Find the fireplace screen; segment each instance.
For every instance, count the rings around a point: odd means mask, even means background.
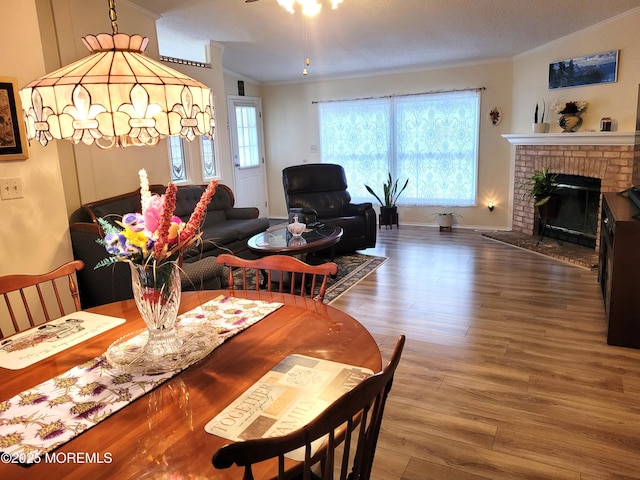
[[[568,242],[595,248],[596,244],[601,180],[596,178],[572,175],[558,174],[555,183],[558,188],[555,193],[558,202],[557,209],[552,216],[546,219],[542,219],[539,228],[542,237],[548,237]]]

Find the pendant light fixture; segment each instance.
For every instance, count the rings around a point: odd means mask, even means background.
[[[45,146],[53,139],[69,140],[74,143],[95,144],[101,148],[154,145],[165,136],[180,136],[190,141],[201,135],[213,136],[214,127],[213,94],[211,89],[194,79],[144,55],[148,42],[147,37],[118,33],[115,0],[108,0],[113,34],[88,35],[81,40],[92,54],[82,59],[33,81],[19,91],[23,107],[28,139],[35,139]]]
[[[311,16],[318,14],[322,8],[322,4],[317,1],[319,0],[277,0],[279,5],[289,12],[294,14],[294,6],[297,4],[302,7],[302,12],[304,15]],[[338,5],[344,1],[342,0],[331,0],[331,5],[332,9],[337,9]]]

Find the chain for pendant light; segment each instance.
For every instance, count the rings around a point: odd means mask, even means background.
[[[111,22],[112,30],[112,31],[114,35],[118,33],[117,20],[117,16],[115,4],[115,0],[108,0],[109,8],[109,17]]]
[[[304,15],[302,16],[303,26],[303,54],[305,58],[305,62],[302,73],[304,77],[309,73],[307,68],[310,64],[310,59],[308,55],[307,48],[308,43],[307,26],[306,21]]]

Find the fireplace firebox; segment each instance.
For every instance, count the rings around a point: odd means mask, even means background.
[[[554,193],[557,209],[549,218],[539,220],[538,230],[542,238],[547,237],[592,248],[596,247],[598,227],[598,217],[600,206],[601,179],[577,175],[558,174],[554,183],[557,189]]]

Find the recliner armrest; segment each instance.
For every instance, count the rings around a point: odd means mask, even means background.
[[[349,215],[363,215],[366,210],[374,208],[373,207],[372,203],[368,202],[357,204],[348,203],[344,207],[344,214]]]

